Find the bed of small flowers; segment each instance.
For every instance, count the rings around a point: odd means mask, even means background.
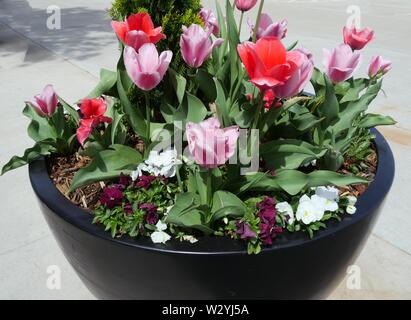
[[[90,164],[76,172],[71,185],[71,191],[96,182],[105,183],[94,216],[94,222],[103,226],[113,236],[150,237],[154,243],[167,244],[172,238],[194,244],[204,236],[218,236],[246,242],[249,253],[259,253],[263,247],[271,245],[279,235],[296,232],[306,232],[311,238],[332,219],[339,220],[356,213],[356,198],[346,194],[340,195],[338,187],[371,183],[360,174],[366,169],[361,161],[373,153],[371,127],[396,123],[391,117],[366,112],[381,90],[383,77],[391,68],[391,63],[380,56],[372,57],[366,77],[355,77],[362,58],[361,52],[374,37],[374,32],[368,28],[345,27],[343,33],[344,42],[331,50],[324,49],[323,68],[315,68],[312,52],[295,42],[286,48],[287,20],[276,22],[263,11],[264,1],[226,0],[225,13],[217,1],[216,12],[202,8],[197,14],[201,24],[182,25],[178,43],[169,43],[170,47],[180,47],[179,52],[157,50],[166,37],[161,27],[155,26],[147,9],[138,10],[112,24],[121,52],[116,71],[102,70],[100,82],[90,94],[73,106],[58,96],[51,85],[46,86],[43,92],[27,102],[23,113],[31,120],[27,133],[36,143],[20,157],[15,156],[3,168],[2,173],[20,167],[41,157],[68,157],[76,153],[91,158]],[[246,13],[258,5],[256,22],[248,21],[250,36],[245,42],[240,38]],[[173,69],[173,58],[178,54],[186,64],[180,73]],[[348,159],[350,174],[339,171]],[[311,83],[314,95],[307,95],[302,92]],[[241,13],[239,25],[233,15],[237,10]]]

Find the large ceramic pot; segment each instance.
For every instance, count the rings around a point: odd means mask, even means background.
[[[115,239],[100,226],[92,224],[92,215],[71,203],[57,190],[48,176],[46,160],[40,159],[31,164],[29,170],[32,186],[38,198],[45,218],[65,256],[89,290],[98,298],[107,299],[309,299],[326,297],[344,277],[348,266],[355,261],[370,233],[392,184],[394,176],[394,159],[389,146],[383,137],[375,130],[378,155],[378,167],[375,180],[360,198],[357,206],[358,210],[355,215],[345,217],[342,222],[330,222],[327,229],[318,232],[311,241],[304,233],[291,234],[285,233],[275,241],[273,246],[266,248],[258,255],[248,255],[242,243],[220,238],[202,238],[195,244],[173,240],[164,245],[153,244],[149,238],[134,239],[126,237]]]

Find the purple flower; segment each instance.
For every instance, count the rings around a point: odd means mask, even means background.
[[[146,190],[150,188],[152,183],[156,178],[155,176],[146,176],[142,175],[144,176],[139,177],[139,180],[136,185],[139,187],[146,189]]]
[[[259,236],[263,243],[270,245],[272,244],[272,239],[276,237],[277,234],[283,231],[281,227],[276,226],[276,211],[275,206],[276,202],[274,198],[267,197],[262,201],[256,204],[258,209],[259,209],[258,216],[260,218],[260,222],[259,226],[260,232]]]
[[[104,188],[102,195],[100,197],[100,202],[108,208],[110,209],[116,206],[121,205],[123,197],[123,193],[122,192],[118,186],[114,186],[110,187]]]
[[[144,204],[139,205],[139,209],[145,211],[145,217],[144,215],[145,220],[148,224],[153,225],[157,224],[159,217],[157,211],[158,207],[156,205],[148,203],[144,203]]]
[[[239,237],[244,240],[255,238],[257,235],[251,228],[251,226],[247,223],[244,222],[242,223],[238,221],[236,224],[237,229],[236,233],[241,236]]]

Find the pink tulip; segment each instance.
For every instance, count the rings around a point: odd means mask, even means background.
[[[156,87],[162,80],[170,64],[173,55],[171,51],[164,51],[159,55],[155,45],[151,43],[148,43],[143,45],[137,54],[135,49],[131,47],[126,47],[124,50],[124,63],[128,74],[132,81],[141,89],[145,91],[149,91]]]
[[[354,24],[351,28],[345,27],[343,32],[344,36],[344,43],[349,45],[352,49],[353,50],[360,50],[364,48],[368,43],[374,39],[374,32],[373,30],[369,28],[365,28],[361,30],[357,30]]]
[[[264,37],[275,37],[279,39],[285,38],[288,30],[287,27],[288,24],[286,20],[282,20],[281,22],[273,22],[270,16],[266,14],[261,14],[259,26],[257,32],[257,40]],[[251,20],[247,20],[249,25],[253,35],[255,26],[252,24]]]
[[[371,61],[371,64],[370,64],[368,73],[370,78],[372,78],[380,74],[383,75],[390,71],[392,66],[392,62],[388,60],[384,60],[382,56],[374,56]]]
[[[210,38],[213,29],[209,29],[206,31],[200,26],[196,24],[192,24],[189,28],[183,25],[183,33],[180,39],[180,44],[182,56],[184,60],[187,64],[193,68],[197,68],[201,67],[204,62],[211,54],[213,49],[221,45],[224,40],[220,38],[216,39],[213,44]]]
[[[237,143],[239,136],[239,126],[234,126],[226,128],[222,128],[218,118],[212,117],[198,124],[189,122],[186,126],[186,133],[188,141],[189,150],[196,163],[205,168],[214,168],[225,163],[235,154]]]
[[[236,0],[236,2],[235,3],[238,10],[245,12],[250,10],[256,5],[257,1],[258,0]]]
[[[212,10],[207,10],[209,9],[202,8],[200,11],[200,17],[204,23],[206,27],[213,30],[213,33],[217,38],[219,34],[219,27],[217,18]]]
[[[325,67],[325,71],[329,78],[335,83],[343,82],[351,77],[359,65],[361,58],[361,54],[352,51],[349,45],[341,44],[336,48],[331,51],[324,49],[324,58],[323,62]]]
[[[310,80],[312,76],[314,69],[314,65],[311,53],[303,53],[301,49],[293,51],[299,53],[302,58],[302,62],[299,67],[289,79],[285,81],[283,85],[277,86],[272,89],[276,97],[281,98],[289,98],[294,96],[301,92],[305,87]]]
[[[56,94],[52,85],[47,85],[43,90],[41,94],[36,95],[33,100],[26,102],[29,105],[41,116],[46,117],[51,117],[54,113],[58,104],[58,98]]]

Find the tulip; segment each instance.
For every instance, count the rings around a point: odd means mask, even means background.
[[[160,83],[169,67],[173,55],[171,51],[164,51],[159,55],[155,45],[151,43],[148,43],[143,45],[137,54],[135,49],[131,47],[126,47],[124,50],[124,63],[128,74],[132,81],[141,89],[145,91],[149,91],[156,87]]]
[[[200,11],[200,17],[204,23],[206,27],[213,30],[213,33],[217,38],[219,34],[219,27],[217,18],[212,10],[207,10],[209,9],[202,8]]]
[[[196,163],[203,167],[211,169],[224,164],[235,154],[237,143],[239,136],[239,126],[234,126],[226,128],[222,128],[218,118],[212,117],[198,124],[190,122],[186,126],[186,133],[188,141],[189,150]]]
[[[80,126],[77,130],[77,138],[80,144],[84,145],[85,140],[89,137],[94,129],[101,123],[111,123],[112,119],[108,117],[104,116],[107,109],[106,103],[103,99],[99,98],[100,99],[83,99],[80,106],[80,110],[82,117],[80,121]]]
[[[216,39],[213,44],[210,38],[213,29],[209,29],[206,31],[200,26],[196,24],[192,24],[189,28],[183,25],[183,33],[180,39],[180,44],[182,56],[184,60],[189,66],[193,68],[197,68],[201,67],[204,62],[211,54],[213,49],[221,45],[224,40],[220,38]]]
[[[331,51],[324,49],[324,61],[325,71],[329,78],[335,83],[343,82],[351,77],[359,65],[361,58],[361,54],[353,52],[349,45],[342,44]]]
[[[238,45],[238,52],[250,78],[250,81],[261,90],[266,90],[271,89],[277,86],[284,85],[286,81],[292,77],[294,73],[299,71],[304,61],[304,55],[300,52],[295,51],[287,52],[280,40],[274,37],[266,37],[258,40],[256,43],[248,42]]]
[[[282,20],[281,22],[273,22],[273,21],[270,16],[266,14],[262,14],[260,18],[259,26],[256,34],[257,40],[262,38],[272,36],[270,37],[275,37],[279,39],[283,39],[286,35],[288,30],[287,28],[287,24],[288,24],[286,20]],[[248,22],[253,35],[255,27],[256,26],[252,25],[252,24],[250,20]]]
[[[303,58],[303,62],[293,75],[287,80],[286,80],[284,84],[273,88],[274,93],[276,97],[281,98],[289,98],[294,96],[301,92],[310,80],[312,76],[314,69],[314,64],[312,60],[312,56],[311,53],[305,54],[301,50],[294,50],[300,53]]]
[[[361,30],[357,30],[354,24],[351,28],[345,27],[343,32],[344,36],[344,43],[349,45],[352,49],[353,50],[360,50],[364,48],[368,43],[374,39],[374,32],[373,30],[369,28],[365,28]]]
[[[258,0],[234,0],[236,1],[235,4],[238,10],[245,12],[250,10],[256,5],[257,1]]]
[[[51,117],[54,113],[58,104],[58,98],[56,94],[52,85],[47,85],[43,90],[41,94],[36,95],[33,100],[26,102],[29,105],[41,116],[46,117]]]
[[[382,56],[374,56],[371,61],[368,72],[369,77],[371,78],[375,77],[380,74],[383,75],[390,71],[392,67],[392,62],[388,60],[384,60]]]
[[[154,28],[154,25],[151,18],[149,14],[145,13],[138,13],[128,17],[125,21],[120,22],[116,21],[112,21],[111,25],[120,40],[126,45],[132,47],[137,51],[146,43],[156,43],[167,37],[161,33],[162,29],[161,27]]]

